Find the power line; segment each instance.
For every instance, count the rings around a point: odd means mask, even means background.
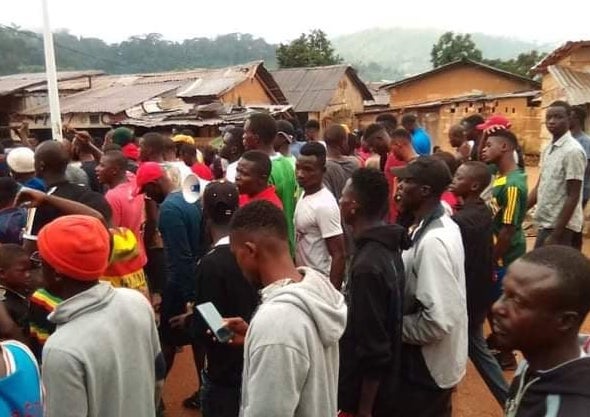
[[[99,60],[116,65],[124,69],[124,64],[107,58],[92,55],[87,53],[65,45],[63,45],[58,42],[54,40],[54,45],[60,49],[69,51],[90,58],[94,60]],[[40,34],[35,33],[30,31],[26,31],[20,30],[0,23],[0,28],[6,29],[14,32],[18,34],[24,35],[42,42],[43,40]]]

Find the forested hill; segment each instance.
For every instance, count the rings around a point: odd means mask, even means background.
[[[269,67],[276,67],[275,45],[267,43],[263,38],[256,38],[249,34],[240,34],[236,33],[221,35],[213,39],[205,38],[188,39],[180,42],[175,42],[164,39],[162,35],[155,33],[132,37],[120,43],[108,44],[99,39],[93,38],[78,37],[63,31],[55,32],[54,41],[58,70],[73,70],[92,69],[103,70],[109,73],[137,73],[176,70],[203,67],[208,68],[229,66],[255,60],[264,60]],[[0,74],[8,74],[20,72],[35,72],[44,70],[44,60],[42,36],[36,33],[0,26]]]
[[[200,67],[221,67],[263,59],[268,68],[275,68],[277,64],[275,53],[277,46],[253,35],[236,33],[221,35],[213,39],[197,38],[177,42],[166,40],[162,35],[155,33],[132,37],[120,43],[108,44],[99,39],[74,36],[66,31],[57,31],[54,38],[58,69],[63,70],[97,69],[112,73],[133,73],[177,70]],[[437,30],[395,29],[371,29],[332,39],[336,52],[359,70],[361,77],[368,81],[395,80],[430,68],[430,50],[443,31]],[[0,75],[21,72],[35,72],[44,70],[42,35],[17,28],[0,25]],[[473,34],[473,39],[487,59],[499,58],[504,59],[516,57],[520,53],[532,50],[547,51],[556,45],[543,45],[481,34]]]

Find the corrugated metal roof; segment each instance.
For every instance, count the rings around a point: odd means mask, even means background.
[[[0,96],[10,94],[22,89],[39,84],[46,84],[46,73],[42,72],[43,73],[25,73],[0,76]],[[104,74],[104,71],[89,70],[85,71],[64,71],[57,74],[58,81],[69,80],[79,78]]]
[[[389,90],[389,89],[403,85],[411,82],[418,81],[429,76],[457,67],[466,66],[476,67],[497,74],[497,75],[527,83],[534,88],[539,88],[541,84],[531,79],[506,71],[472,60],[465,58],[446,64],[425,72],[391,83],[385,84],[380,88]]]
[[[217,78],[219,79],[209,78],[199,78],[177,93],[177,96],[185,98],[214,96],[216,97],[230,90],[245,80],[245,77],[233,76],[234,77]]]
[[[243,124],[248,116],[253,113],[264,111],[268,112],[272,115],[285,114],[290,113],[293,118],[292,105],[265,105],[267,104],[254,105],[243,108],[230,105],[220,105],[219,110],[214,117],[203,118],[196,113],[188,114],[185,107],[184,111],[168,113],[164,112],[153,114],[146,112],[142,113],[138,107],[134,112],[127,112],[129,118],[116,123],[120,125],[143,127],[149,128],[171,126],[194,126],[198,127],[207,126],[213,126],[235,124]]]
[[[450,98],[430,101],[428,101],[401,106],[393,106],[394,109],[405,108],[405,109],[416,108],[425,108],[436,107],[447,104],[466,102],[475,102],[488,101],[509,98],[533,98],[541,94],[541,90],[530,90],[526,91],[513,93],[495,94],[488,95],[484,94],[473,94]]]
[[[289,101],[293,106],[296,112],[315,112],[322,111],[327,107],[338,88],[339,83],[345,75],[349,75],[354,84],[360,92],[364,100],[372,100],[373,97],[367,87],[360,79],[353,68],[347,65],[335,65],[322,67],[284,69],[271,71],[272,75]]]
[[[532,72],[539,73],[546,73],[550,65],[556,64],[562,59],[577,49],[590,46],[590,40],[582,40],[578,41],[569,41],[559,47],[551,52],[531,69]]]
[[[61,114],[76,113],[105,113],[116,114],[126,110],[136,105],[159,95],[178,88],[182,83],[176,82],[165,82],[152,84],[114,85],[101,88],[95,88],[68,96],[60,99]],[[42,106],[26,110],[22,114],[29,115],[49,114],[49,110],[48,106]]]
[[[370,82],[366,84],[373,96],[374,100],[366,100],[364,103],[364,107],[389,107],[390,97],[389,92],[386,90],[380,88],[387,83],[383,82]]]
[[[63,81],[59,83],[60,91],[86,90],[60,99],[62,114],[73,113],[109,113],[114,114],[127,110],[156,96],[175,90],[176,97],[185,98],[203,97],[216,99],[242,82],[252,77],[257,77],[275,104],[287,105],[287,100],[276,82],[265,68],[262,61],[258,61],[231,67],[215,69],[197,69],[185,71],[141,74],[115,75],[105,75],[92,78],[91,89],[87,79],[81,80]],[[24,110],[21,114],[28,115],[46,114],[50,112],[46,105]],[[32,92],[46,90],[45,84],[38,85],[34,84],[28,91]]]
[[[217,97],[227,92],[244,81],[255,76],[258,69],[261,65],[262,61],[255,62],[231,67],[216,69],[203,69],[196,71],[192,71],[192,78],[193,82],[178,92],[177,96],[184,98],[202,97],[213,96]]]
[[[555,79],[559,85],[564,91],[567,97],[568,104],[575,105],[590,103],[590,73],[577,71],[558,65],[551,65],[547,67],[549,72]]]
[[[101,88],[117,84],[126,85],[132,84],[140,77],[136,76],[106,75],[100,75],[96,76],[92,76],[90,82],[87,76],[74,79],[61,81],[58,82],[58,88],[60,92],[82,91],[91,88]],[[25,91],[33,93],[38,92],[47,92],[47,87],[45,83],[41,84],[26,88]]]

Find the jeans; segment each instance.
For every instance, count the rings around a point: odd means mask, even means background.
[[[241,388],[239,385],[234,387],[216,384],[209,379],[204,371],[201,374],[202,385],[200,389],[201,407],[203,417],[239,417],[241,397]]]
[[[563,233],[561,240],[558,242],[554,242],[554,244],[569,246],[579,250],[581,249],[581,239],[576,239],[576,232],[566,228]],[[545,242],[549,236],[553,233],[554,229],[548,228],[539,228],[536,239],[534,247],[536,249],[545,246]],[[580,245],[580,247],[577,246]]]
[[[508,385],[504,377],[500,366],[495,358],[490,351],[483,335],[482,324],[469,326],[468,341],[468,351],[469,357],[480,375],[499,404],[503,408],[507,399],[508,391]]]

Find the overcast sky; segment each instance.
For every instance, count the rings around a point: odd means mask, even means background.
[[[154,32],[162,33],[167,39],[176,40],[204,36],[210,37],[231,32],[251,33],[265,38],[268,42],[285,42],[311,29],[320,28],[331,37],[374,27],[403,27],[448,29],[458,32],[480,32],[542,42],[557,42],[590,38],[590,26],[588,22],[590,6],[570,6],[560,11],[539,1],[519,0],[497,0],[489,2],[467,1],[416,0],[400,2],[389,0],[336,1],[324,0],[269,1],[265,0],[102,0],[97,1],[79,0],[48,0],[50,7],[51,25],[53,29],[68,28],[72,34],[102,38],[108,42],[118,42],[131,36]],[[14,23],[28,29],[37,29],[42,26],[41,0],[19,0],[4,4],[0,18],[2,24]]]

